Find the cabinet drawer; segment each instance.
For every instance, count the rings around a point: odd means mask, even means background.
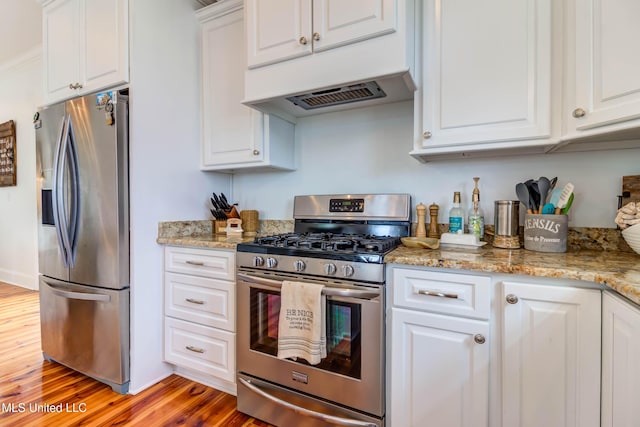
[[[235,334],[228,332],[175,319],[165,317],[165,360],[182,367],[208,374],[227,381],[235,382]]]
[[[212,278],[235,281],[235,252],[231,251],[178,247],[171,247],[169,246],[165,248],[165,270],[170,272],[188,274]]]
[[[231,332],[235,332],[235,282],[171,273],[165,273],[165,314],[180,319],[199,323],[203,325],[224,329]]]
[[[490,296],[491,278],[489,277],[396,268],[393,272],[393,299],[392,303],[394,307],[402,307],[438,313],[484,319],[489,319],[490,311]]]

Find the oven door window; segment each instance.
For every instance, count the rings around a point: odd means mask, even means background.
[[[359,379],[361,378],[361,308],[360,304],[334,300],[329,297],[327,301],[326,313],[327,357],[313,367]],[[250,304],[251,310],[250,316],[251,338],[250,346],[252,350],[272,355],[277,357],[277,349],[278,327],[280,307],[280,293],[275,291],[251,288],[250,295],[251,300]],[[297,363],[308,364],[304,359],[296,359]]]

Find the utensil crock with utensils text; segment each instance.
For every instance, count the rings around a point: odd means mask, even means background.
[[[544,252],[561,253],[566,252],[568,229],[568,219],[567,215],[556,215],[526,214],[524,222],[524,249],[540,252]]]

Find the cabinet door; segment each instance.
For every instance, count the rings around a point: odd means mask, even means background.
[[[503,284],[502,303],[504,307],[502,352],[502,366],[503,426],[566,426],[595,427],[600,425],[600,351],[601,291],[555,286],[533,285],[507,282]]]
[[[175,319],[165,316],[164,325],[165,336],[164,347],[164,356],[166,361],[187,369],[198,371],[229,382],[235,382],[235,334],[225,331]]]
[[[640,16],[640,3],[636,0],[576,0],[575,6],[576,26],[575,38],[576,48],[575,82],[576,88],[575,104],[567,108],[567,120],[573,124],[574,129],[583,130],[624,121],[640,118],[640,57],[637,53],[637,42],[640,38],[640,27],[636,19]],[[580,109],[584,111],[584,115],[580,112],[573,109]]]
[[[602,342],[602,427],[632,427],[638,425],[637,404],[640,398],[640,353],[640,308],[620,298],[605,292],[603,297]]]
[[[179,247],[165,246],[165,269],[170,272],[223,280],[230,281],[235,281],[235,251],[204,249],[206,248]]]
[[[215,279],[165,272],[165,314],[179,319],[233,332],[235,332],[235,282],[225,281]]]
[[[417,128],[415,150],[447,146],[463,146],[472,144],[507,143],[514,148],[520,144],[517,140],[549,137],[551,130],[551,0],[484,0],[426,0],[424,4],[422,95],[421,104],[416,107],[416,119],[421,121],[422,126]]]
[[[128,0],[86,0],[81,3],[80,52],[80,75],[82,79],[82,92],[86,93],[126,82],[128,77]]]
[[[312,53],[312,12],[311,8],[312,0],[273,0],[269,1],[259,0],[246,0],[245,5],[247,44],[247,64],[249,68],[270,64],[310,54]]]
[[[262,146],[263,114],[241,104],[244,91],[244,73],[246,62],[243,50],[238,48],[244,45],[243,13],[240,8],[228,14],[220,16],[203,23],[201,29],[202,51],[202,102],[203,106],[202,129],[202,168],[207,169],[221,165],[230,165],[244,163],[258,163],[264,161],[264,151]]]
[[[382,35],[394,32],[396,28],[396,16],[397,0],[352,0],[348,1],[338,0],[313,0],[313,50],[317,52]]]
[[[421,427],[429,425],[453,427],[464,426],[488,426],[489,326],[488,322],[392,308],[391,378],[391,426]],[[481,344],[482,339],[476,335],[481,335],[487,341]]]
[[[60,0],[47,4],[43,9],[43,50],[45,73],[45,93],[46,101],[49,102],[70,97],[77,93],[77,91],[69,86],[79,82],[79,53],[78,48],[80,37],[78,30],[79,14],[79,2],[75,0]]]

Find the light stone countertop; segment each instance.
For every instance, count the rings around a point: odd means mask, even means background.
[[[226,234],[213,234],[214,221],[210,220],[196,220],[194,221],[176,221],[160,222],[158,225],[158,236],[156,242],[160,244],[180,246],[187,246],[235,250],[238,243],[252,242],[256,236],[231,237],[227,237]],[[277,234],[289,232],[293,231],[293,221],[263,220],[260,223],[260,235],[266,235]]]
[[[157,237],[157,243],[161,244],[179,246],[202,247],[208,248],[227,249],[235,250],[238,243],[252,242],[255,237],[228,237],[225,235],[217,235],[208,234],[204,235],[196,235],[172,237]]]
[[[607,286],[640,305],[640,255],[633,253],[616,251],[570,250],[565,253],[543,253],[520,249],[515,250],[494,248],[488,245],[480,249],[469,250],[454,248],[441,248],[436,250],[408,248],[401,245],[385,257],[385,262],[399,264],[418,266],[446,268],[494,273],[519,274],[540,277],[569,279],[593,282]]]
[[[616,250],[576,249],[573,244],[566,253],[543,253],[520,249],[514,250],[494,248],[489,244],[481,248],[469,250],[443,247],[437,250],[408,248],[402,245],[384,257],[386,263],[495,273],[527,275],[537,277],[570,279],[597,283],[608,287],[640,305],[640,254]],[[254,237],[229,237],[212,233],[212,220],[188,221],[164,222],[159,224],[157,243],[169,245],[214,248],[235,250],[238,243],[253,241]],[[262,235],[276,234],[293,231],[293,221],[267,220],[261,223],[260,231]],[[603,234],[605,242],[613,240],[611,235],[596,229],[596,235]],[[588,241],[596,240],[593,235],[589,235]]]

